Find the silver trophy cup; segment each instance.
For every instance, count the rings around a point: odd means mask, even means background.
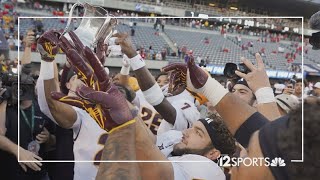
[[[115,27],[117,24],[117,19],[115,18],[105,10],[101,7],[97,6],[93,6],[87,3],[75,3],[70,10],[68,21],[67,25],[63,33],[64,36],[70,41],[71,39],[67,32],[71,31],[70,24],[72,20],[73,16],[73,12],[75,8],[80,6],[84,8],[84,14],[80,23],[78,27],[74,32],[79,38],[84,45],[94,49],[99,41],[103,41],[106,44],[108,40],[112,35]]]

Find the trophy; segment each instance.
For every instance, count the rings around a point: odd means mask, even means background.
[[[71,31],[70,29],[70,25],[75,8],[80,6],[84,8],[84,14],[81,22],[78,27],[74,32],[79,38],[84,45],[94,49],[97,45],[99,41],[103,40],[106,45],[108,39],[112,36],[114,29],[117,24],[117,19],[101,7],[99,6],[94,6],[87,3],[75,3],[70,10],[68,21],[67,25],[63,33],[63,34],[68,40],[72,40],[71,39],[67,32]]]

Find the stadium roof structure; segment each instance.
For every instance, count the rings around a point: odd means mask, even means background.
[[[212,3],[217,2],[221,4],[230,5],[228,6],[233,5],[239,7],[246,8],[255,9],[263,11],[268,11],[269,13],[270,14],[278,16],[303,16],[306,18],[310,18],[312,14],[320,10],[320,0],[203,0],[209,3]]]

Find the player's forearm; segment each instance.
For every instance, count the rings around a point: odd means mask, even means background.
[[[202,84],[202,88],[197,90],[197,91],[205,96],[208,100],[216,109],[219,114],[223,119],[231,133],[234,135],[237,130],[256,110],[256,109],[250,106],[238,97],[230,93],[217,81],[209,76],[207,80],[199,78],[199,83]],[[196,69],[200,75],[201,75],[202,71]],[[187,82],[191,84],[191,82]]]
[[[150,89],[156,82],[154,78],[146,67],[145,65],[144,67],[143,67],[139,69],[134,71],[135,74],[139,85],[141,90],[144,91]]]
[[[60,90],[58,86],[57,85],[57,77],[58,72],[57,67],[55,62],[46,62],[43,60],[41,60],[40,73],[40,77],[43,81],[43,87],[39,87],[39,92],[42,92],[42,88],[44,89],[44,93],[45,95],[46,101],[51,111],[57,104],[58,102],[54,100],[51,96],[51,92],[58,91]]]
[[[215,108],[226,124],[231,133],[234,135],[239,127],[253,114],[257,111],[252,107],[247,104],[242,100],[234,95],[230,93],[228,93],[219,101]],[[231,113],[229,112],[232,111]]]
[[[109,135],[103,151],[102,160],[117,161],[125,161],[136,160],[135,141],[135,123],[129,125],[116,130]],[[140,179],[140,173],[138,167],[136,163],[129,163],[113,162],[111,163],[100,163],[98,173],[96,178],[97,180],[120,179]]]
[[[149,102],[148,98],[145,96],[147,101],[152,105],[153,105],[156,110],[163,118],[164,119],[171,124],[174,125],[176,117],[176,111],[174,107],[164,98],[159,104],[155,105]],[[156,82],[155,80],[147,68],[145,66],[135,71],[134,72],[138,81],[140,87],[143,92],[144,90],[144,93],[156,84]],[[154,94],[157,93],[157,94],[161,93],[162,96],[162,92],[160,88],[161,87],[156,87],[158,91],[159,92],[154,92]]]
[[[258,112],[265,116],[269,121],[272,121],[277,119],[282,116],[281,115],[279,111],[276,103],[274,102],[272,103],[268,103],[258,104],[257,107]]]
[[[154,136],[148,128],[147,128],[142,120],[136,118],[136,152],[137,160],[148,161],[169,161],[160,163],[159,162],[153,163],[152,162],[146,163],[139,163],[140,175],[141,173],[142,179],[164,179],[169,180],[173,179],[173,174],[174,174],[171,162],[165,157],[156,145],[156,136]]]
[[[48,105],[50,109],[50,110],[55,108],[55,107],[60,103],[51,97],[51,92],[57,91],[58,89],[57,84],[55,80],[56,79],[51,79],[49,80],[45,80],[43,81],[44,85],[44,87],[45,97]]]
[[[270,84],[268,80],[268,85],[266,85],[266,87],[261,88],[255,91],[255,95],[257,103],[257,107],[256,105],[258,112],[259,112],[263,115],[270,121],[272,121],[280,117],[281,117],[277,104],[275,101],[273,90],[270,86]]]
[[[136,144],[138,140],[143,140],[138,138],[142,136],[143,136],[143,139],[147,139],[149,141],[151,141],[151,144],[156,144],[156,140],[157,138],[145,124],[143,120],[142,121],[141,117],[137,118],[136,119]],[[137,148],[137,145],[136,146]]]
[[[39,104],[42,112],[46,115],[52,120],[59,124],[59,126],[63,127],[64,128],[69,128],[73,125],[76,120],[77,116],[75,110],[69,105],[59,102],[52,98],[51,93],[51,92],[58,91],[60,90],[58,86],[58,82],[55,78],[55,74],[57,74],[57,69],[55,63],[50,63],[42,61],[41,62],[40,75],[37,86]]]
[[[167,121],[169,123],[173,125],[175,124],[177,114],[176,110],[166,98],[159,104],[160,105],[154,106],[154,107],[157,112],[161,115],[163,119]]]
[[[58,88],[57,85],[56,81],[53,79],[49,80],[44,80],[44,84],[45,96],[49,109],[51,114],[54,119],[59,125],[60,126],[64,128],[70,128],[75,122],[77,118],[77,115],[75,111],[71,106],[60,102],[56,100],[51,97],[51,92],[57,91]]]
[[[148,102],[154,107],[165,120],[174,125],[176,117],[176,111],[174,107],[165,99],[161,90],[154,78],[149,71],[146,66],[144,61],[141,57],[141,56],[137,54],[135,50],[131,47],[130,50],[126,51],[126,55],[128,56],[132,69],[134,72],[137,79],[139,85],[147,101]]]

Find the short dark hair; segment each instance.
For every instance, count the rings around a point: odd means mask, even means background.
[[[134,99],[135,98],[135,94],[133,90],[130,90],[132,89],[128,87],[118,83],[115,83],[115,85],[119,88],[117,89],[121,88],[125,91],[125,95],[127,100],[131,103]]]
[[[69,68],[65,65],[63,69],[62,73],[60,77],[60,84],[61,92],[65,94],[68,94],[69,93],[69,89],[66,87],[66,83],[68,83],[73,76],[77,74],[73,71],[73,68]]]
[[[216,133],[215,134],[214,141],[219,142],[217,143],[222,144],[222,146],[218,148],[216,147],[221,153],[222,154],[227,154],[231,156],[235,153],[236,149],[236,141],[235,139],[223,121],[221,117],[215,114],[213,114],[208,117],[209,118],[213,120],[210,124],[210,126],[212,126]]]
[[[304,107],[304,129],[307,129],[304,132],[304,146],[307,152],[304,152],[304,163],[287,163],[287,172],[291,180],[292,179],[306,180],[313,179],[319,177],[320,173],[318,170],[319,166],[318,163],[320,147],[315,143],[320,141],[320,136],[317,136],[319,132],[320,126],[320,122],[318,118],[320,117],[320,100],[318,100],[314,103],[305,102]],[[298,109],[292,110],[289,114],[288,129],[278,135],[278,143],[279,149],[282,154],[286,154],[289,159],[301,159],[302,151],[301,149],[302,145],[302,126],[301,128],[302,120],[302,109],[301,105]]]
[[[155,80],[157,81],[159,77],[164,75],[168,76],[168,73],[164,72],[162,72],[156,76]]]
[[[298,79],[297,78],[296,83],[303,83],[302,80],[303,79]]]

